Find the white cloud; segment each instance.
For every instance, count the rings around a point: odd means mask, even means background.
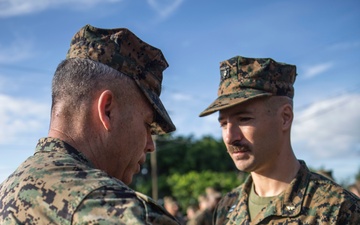
[[[47,9],[56,7],[60,6],[69,5],[78,9],[90,7],[94,6],[100,3],[101,4],[118,2],[122,0],[55,0],[57,1],[49,0],[31,0],[33,1],[25,0],[2,0],[0,3],[0,17],[8,17],[21,15],[34,13],[42,11]]]
[[[27,59],[33,56],[33,45],[31,41],[27,40],[19,39],[17,39],[8,45],[6,45],[0,44],[0,48],[2,49],[0,53],[0,63],[12,63]]]
[[[172,94],[171,98],[175,101],[190,101],[194,98],[192,96],[182,93],[176,93]]]
[[[328,63],[324,63],[320,64],[305,68],[302,76],[305,78],[311,78],[325,72],[326,71],[330,69],[333,65],[333,63],[329,62]]]
[[[5,95],[0,94],[0,100],[1,104],[0,111],[0,144],[7,144],[13,142],[17,138],[21,137],[24,135],[29,135],[44,128],[48,126],[48,118],[50,114],[50,110],[48,105],[36,102],[31,100],[25,99],[19,99]]]
[[[306,109],[296,115],[293,128],[292,135],[293,142],[301,143],[311,149],[310,153],[314,158],[323,159],[334,157],[341,157],[351,155],[359,157],[360,149],[360,114],[358,113],[360,110],[360,94],[348,94],[314,103]]]
[[[182,4],[183,0],[147,0],[148,4],[159,14],[162,19],[166,18],[176,11],[177,8]]]
[[[200,125],[201,129],[194,124],[194,131],[199,131],[201,132],[196,135],[200,136],[206,135],[210,135],[214,137],[218,138],[222,137],[222,133],[219,122],[218,121],[218,112],[216,112],[212,114],[204,117],[199,118],[199,127]],[[200,114],[200,113],[201,112],[197,113]]]
[[[5,88],[6,82],[5,77],[1,76],[1,73],[0,76],[0,90],[3,90],[4,86]]]
[[[333,175],[336,181],[348,183],[353,181],[357,172],[360,168],[360,126],[360,114],[358,113],[360,109],[360,94],[351,94],[347,93],[333,98],[315,102],[299,112],[295,111],[295,118],[292,131],[292,142],[295,153],[298,158],[305,160],[308,166],[314,169],[326,168],[333,171]]]
[[[350,50],[348,49],[352,50],[356,48],[359,48],[360,47],[360,43],[359,41],[356,41],[352,42],[347,42],[337,43],[331,46],[330,47],[331,50]]]
[[[218,112],[201,118],[197,115],[203,110],[197,107],[189,107],[189,105],[182,105],[182,108],[175,111],[174,115],[170,115],[177,129],[176,132],[180,135],[186,135],[191,134],[198,138],[199,138],[205,135],[210,135],[217,138],[221,137],[221,130],[218,121]]]
[[[36,13],[50,9],[54,8],[71,6],[71,9],[80,10],[85,10],[100,4],[115,3],[123,1],[124,0],[55,0],[31,0],[33,1],[25,0],[0,0],[0,18],[11,17],[31,14]],[[161,20],[168,17],[177,10],[184,0],[147,0],[148,5],[159,15]]]
[[[206,100],[195,94],[182,92],[174,92],[176,93],[164,94],[163,102],[172,120],[176,126],[176,135],[188,135],[190,134],[196,137],[201,137],[205,135],[211,135],[217,137],[221,136],[221,131],[220,127],[218,123],[218,113],[213,114],[205,117],[200,118],[198,115],[204,110],[210,100]],[[204,107],[203,102],[206,102]]]

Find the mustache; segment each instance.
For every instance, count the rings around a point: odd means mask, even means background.
[[[250,151],[250,146],[244,143],[236,142],[235,142],[230,145],[229,145],[227,150],[229,154],[230,153],[242,151]]]

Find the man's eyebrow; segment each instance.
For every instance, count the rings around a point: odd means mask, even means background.
[[[219,123],[222,119],[223,119],[220,115],[218,118]]]
[[[239,115],[252,113],[252,111],[247,109],[243,109],[239,110],[236,112],[229,115],[230,116],[237,116]],[[219,122],[224,119],[224,117],[220,115],[220,112],[219,115],[218,120]]]
[[[153,109],[152,122],[152,123],[156,123],[158,119],[159,115],[157,113],[155,109]]]

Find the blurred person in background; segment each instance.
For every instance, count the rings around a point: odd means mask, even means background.
[[[198,204],[191,204],[187,207],[186,212],[186,220],[187,222],[193,219],[199,209],[199,208]]]
[[[221,192],[212,187],[207,187],[205,190],[205,194],[200,195],[198,198],[199,206],[199,210],[192,219],[187,222],[187,225],[210,225],[212,224],[214,211],[218,202],[221,198]]]
[[[216,188],[212,187],[207,187],[205,190],[206,195],[209,203],[208,202],[209,207],[212,211],[213,212],[216,207],[222,196],[222,194],[220,190]]]
[[[348,190],[350,191],[360,198],[360,180],[356,180],[358,181],[354,181],[356,182],[348,186]]]
[[[181,213],[179,205],[177,201],[174,197],[169,196],[165,196],[164,199],[164,208],[174,217],[181,223],[179,224],[185,225],[186,223],[185,217]]]

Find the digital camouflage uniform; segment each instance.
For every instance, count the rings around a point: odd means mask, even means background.
[[[288,188],[266,207],[251,221],[250,220],[248,209],[248,200],[252,182],[251,176],[240,186],[224,196],[219,203],[215,212],[214,221],[215,225],[235,224],[239,225],[256,224],[277,224],[296,225],[300,224],[307,225],[323,224],[354,225],[360,224],[360,199],[337,184],[330,180],[318,174],[311,172],[303,161],[300,161],[301,167],[297,175]]]
[[[141,224],[179,224],[166,210],[148,197],[136,192],[119,180],[109,176],[104,172],[94,167],[82,154],[72,147],[59,139],[49,138],[42,138],[38,143],[35,154],[29,158],[6,180],[0,185],[0,225],[15,224]],[[168,65],[161,51],[143,41],[126,28],[104,29],[94,27],[90,25],[86,25],[75,34],[71,42],[66,58],[70,60],[74,58],[90,59],[106,65],[133,79],[153,107],[155,115],[152,132],[157,134],[170,132],[176,129],[160,99],[161,85],[164,71]]]
[[[214,214],[214,221],[215,225],[235,224],[239,225],[258,224],[280,224],[284,225],[295,224],[313,225],[318,224],[329,224],[350,225],[360,224],[360,199],[332,181],[320,175],[310,172],[304,162],[300,161],[301,167],[296,177],[285,191],[268,204],[251,222],[249,217],[248,200],[252,184],[252,180],[251,175],[243,184],[226,195],[220,201]],[[296,78],[296,66],[278,62],[270,58],[251,58],[239,56],[235,56],[220,63],[220,81],[217,99],[207,107],[204,111],[200,113],[200,117],[209,115],[220,110],[226,109],[254,98],[269,96],[284,96],[293,99],[294,95],[294,89],[293,85]]]
[[[148,197],[133,190],[119,180],[109,176],[104,172],[95,168],[83,155],[71,146],[61,140],[52,138],[44,138],[39,140],[35,154],[27,159],[11,176],[0,185],[0,225],[15,224],[59,224],[63,225],[70,224],[165,224],[178,224],[172,216],[162,207]]]

